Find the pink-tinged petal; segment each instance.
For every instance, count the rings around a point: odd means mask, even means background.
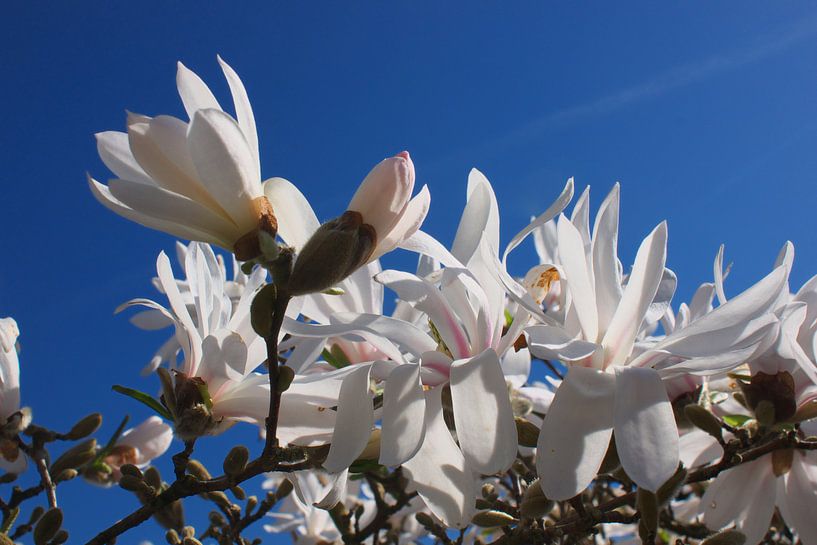
[[[638,251],[633,269],[616,311],[602,340],[604,365],[617,364],[624,364],[632,351],[634,341],[649,308],[654,299],[663,275],[666,253],[667,230],[666,223],[662,221],[642,243]]]
[[[236,228],[229,220],[196,201],[164,189],[155,185],[116,179],[109,181],[108,187],[112,195],[120,202],[132,209],[161,220],[183,224],[193,230],[210,234],[212,238],[223,241],[230,241]]]
[[[613,431],[616,381],[613,375],[582,367],[572,366],[557,391],[540,431],[537,447],[536,467],[543,491],[548,498],[561,501],[574,497],[585,489],[596,476],[608,447]]]
[[[378,241],[376,249],[370,257],[369,262],[376,260],[381,256],[397,247],[405,240],[409,238],[417,232],[427,216],[430,205],[430,192],[425,184],[416,196],[410,200],[400,217],[397,223],[388,233],[384,233],[382,239]]]
[[[433,284],[410,273],[392,270],[382,272],[375,277],[377,281],[395,291],[400,299],[406,302],[414,303],[415,308],[426,313],[433,323],[455,358],[463,358],[468,356],[471,350],[467,336],[448,302]]]
[[[374,227],[379,239],[386,236],[399,221],[410,199],[414,184],[414,166],[407,152],[403,154],[385,159],[374,167],[359,186],[347,209],[361,213],[364,222]]]
[[[421,357],[421,367],[422,365],[421,377],[423,384],[427,386],[435,386],[449,382],[451,365],[454,361],[445,353],[434,350],[423,353]]]
[[[254,116],[246,90],[242,82],[236,72],[218,55],[217,59],[227,80],[232,95],[238,123],[246,139],[251,152],[255,160],[258,178],[260,179],[260,165],[257,134]]]
[[[463,267],[463,264],[455,257],[438,241],[423,231],[419,230],[411,236],[401,242],[398,246],[403,249],[415,252],[430,257],[446,266],[457,267]]]
[[[778,486],[777,503],[786,524],[796,532],[805,545],[812,545],[817,543],[817,524],[815,524],[815,513],[817,513],[817,495],[815,491],[817,484],[815,468],[817,468],[817,454],[810,452],[804,455],[798,452],[795,456],[791,469],[782,479],[778,479]]]
[[[227,243],[220,239],[214,234],[193,229],[183,224],[155,217],[140,211],[134,210],[114,197],[109,188],[89,176],[88,181],[89,187],[94,197],[104,206],[115,213],[123,217],[146,227],[161,231],[183,239],[201,241],[223,246]]]
[[[607,330],[622,296],[622,288],[617,255],[617,248],[619,213],[620,186],[617,182],[599,208],[593,230],[592,257],[598,313],[599,328],[602,332]]]
[[[363,451],[370,437],[374,422],[374,413],[370,388],[370,377],[371,365],[361,365],[343,380],[338,401],[338,413],[329,453],[323,465],[326,470],[331,473],[337,473],[349,467]]]
[[[222,109],[207,85],[203,82],[199,76],[190,70],[180,62],[178,62],[176,80],[178,91],[183,103],[188,116],[192,120],[197,110],[205,109]]]
[[[236,224],[241,235],[256,228],[258,219],[252,200],[263,195],[261,183],[255,169],[254,161],[247,142],[236,121],[220,110],[209,109],[197,111],[190,123],[188,134],[188,146],[200,180],[208,191]]]
[[[96,133],[97,151],[102,161],[117,177],[144,183],[154,183],[135,159],[131,150],[127,133],[114,131]]]
[[[482,474],[493,474],[507,470],[514,461],[517,451],[517,433],[512,409],[505,380],[498,357],[491,348],[472,358],[454,361],[450,373],[450,383],[455,425],[459,442],[464,456],[469,466]]]
[[[137,465],[143,465],[160,456],[166,452],[172,442],[173,434],[172,428],[156,416],[152,416],[139,425],[123,433],[116,444],[132,446],[138,449],[139,457],[137,461]]]
[[[616,397],[614,414],[616,447],[623,468],[630,478],[640,487],[654,492],[677,471],[679,460],[679,439],[671,404],[668,399],[666,390],[657,372],[648,368],[618,367],[616,371]]]
[[[499,227],[498,208],[493,190],[490,183],[484,175],[476,169],[472,169],[469,174],[467,194],[467,203],[460,220],[451,253],[461,262],[467,264],[478,252],[481,241],[484,237],[491,249],[497,253],[499,246]]]
[[[320,223],[308,201],[295,185],[285,179],[276,177],[266,180],[263,184],[263,191],[273,208],[278,224],[278,233],[287,244],[293,246],[298,250],[303,247],[315,231],[320,227]]]
[[[402,465],[411,483],[432,513],[448,527],[463,528],[468,525],[475,510],[475,499],[478,492],[479,478],[469,467],[444,422],[441,397],[442,388],[438,387],[426,392],[426,408],[424,424],[426,431],[422,446],[415,456]]]
[[[579,232],[565,216],[560,216],[557,226],[560,256],[575,310],[584,335],[585,340],[593,342],[597,341],[599,331],[595,292],[592,275],[589,269],[584,249],[584,243]]]
[[[421,446],[425,432],[424,424],[425,398],[420,379],[420,366],[413,364],[405,364],[397,367],[387,376],[383,397],[382,430],[379,462],[386,466],[398,466],[414,456]]]
[[[526,328],[529,347],[533,355],[542,359],[555,360],[566,362],[575,362],[592,356],[599,346],[591,342],[572,337],[562,328],[548,325],[536,325]]]
[[[527,236],[554,218],[563,211],[572,198],[574,193],[574,182],[571,176],[567,181],[559,197],[549,206],[547,210],[538,216],[527,226],[513,237],[506,247],[502,259],[502,263],[506,264],[508,254],[526,239]]]

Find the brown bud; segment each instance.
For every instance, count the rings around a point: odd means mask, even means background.
[[[766,427],[771,427],[775,422],[775,412],[776,414],[775,406],[770,400],[762,399],[757,404],[754,410],[756,419],[759,425]]]
[[[242,501],[246,499],[246,494],[242,487],[241,487],[237,485],[230,488],[231,493],[235,496],[234,497],[240,501]]]
[[[66,439],[71,440],[77,440],[82,439],[94,433],[102,424],[102,415],[98,413],[93,413],[79,420],[65,436]]]
[[[174,529],[171,529],[166,532],[165,537],[166,540],[169,545],[181,545],[181,540],[178,534]]]
[[[736,530],[729,529],[720,532],[703,540],[699,545],[744,545],[746,541],[745,535]]]
[[[60,545],[68,541],[69,535],[67,531],[61,528],[57,533],[52,539],[48,545]]]
[[[794,449],[783,449],[779,450],[772,451],[772,466],[775,476],[779,477],[789,472],[792,466],[794,457]]]
[[[286,391],[290,386],[295,377],[295,372],[293,368],[285,365],[278,368],[278,374],[276,386],[276,390],[282,393]]]
[[[683,467],[679,467],[670,479],[669,479],[656,491],[656,496],[659,506],[663,506],[673,499],[678,493],[685,482],[687,476],[687,472]]]
[[[505,512],[494,510],[487,510],[476,513],[472,518],[472,523],[479,527],[490,528],[510,525],[518,521],[514,517]]]
[[[289,291],[294,295],[301,295],[323,291],[339,283],[360,266],[365,263],[376,247],[377,236],[372,227],[364,223],[360,212],[347,211],[339,217],[323,224],[312,236],[300,251],[293,268],[288,287]]]
[[[517,430],[518,442],[520,446],[535,448],[537,444],[540,430],[535,424],[521,417],[515,417],[515,422]]]
[[[644,542],[648,542],[650,535],[653,540],[657,531],[659,508],[657,498],[655,493],[639,488],[638,487],[636,502],[636,507],[640,514],[639,529],[639,534]]]
[[[202,544],[199,540],[194,537],[185,537],[183,541],[182,540],[182,545],[202,545]]]
[[[119,486],[125,490],[133,492],[147,492],[146,488],[150,486],[141,479],[132,475],[122,475],[119,481]]]
[[[55,484],[63,482],[68,481],[74,478],[78,475],[78,470],[71,468],[62,471],[54,477]]]
[[[145,470],[144,475],[144,479],[146,483],[156,490],[160,490],[162,487],[162,482],[160,472],[156,468],[151,466]]]
[[[45,545],[54,538],[62,526],[63,516],[61,509],[55,507],[46,512],[40,519],[36,525],[33,532],[33,538],[36,545]]]
[[[434,520],[431,516],[424,512],[419,512],[415,514],[415,518],[419,524],[428,529],[436,527],[436,524]]]
[[[540,480],[536,479],[530,483],[523,496],[520,507],[520,512],[523,517],[535,519],[545,516],[552,510],[555,504],[545,496],[540,484]]]
[[[712,436],[720,442],[722,441],[722,429],[720,420],[708,410],[702,406],[697,404],[689,404],[684,407],[684,413],[686,417],[693,425]]]
[[[481,493],[482,497],[488,500],[493,501],[497,499],[498,497],[495,486],[490,483],[484,483],[481,488]]]
[[[252,301],[250,310],[251,324],[255,332],[263,338],[269,337],[272,329],[272,317],[274,310],[277,297],[277,288],[275,284],[267,284],[256,293]]]
[[[209,480],[212,478],[211,475],[204,465],[197,460],[192,459],[187,462],[187,470],[189,474],[193,475],[196,479],[201,480]]]
[[[78,444],[64,452],[50,467],[50,472],[54,475],[58,475],[65,469],[77,469],[94,459],[97,453],[97,444],[95,439],[91,439]]]
[[[243,444],[232,448],[223,461],[223,469],[225,474],[229,476],[234,477],[241,473],[244,469],[249,459],[249,451]]]
[[[250,514],[255,508],[258,504],[258,500],[257,496],[248,496],[245,506],[245,516]]]
[[[132,464],[125,464],[120,467],[120,472],[124,475],[131,475],[141,480],[145,477],[142,472],[136,465]]]
[[[292,482],[287,479],[283,479],[280,483],[275,493],[276,500],[279,500],[287,496],[291,493],[294,488]]]

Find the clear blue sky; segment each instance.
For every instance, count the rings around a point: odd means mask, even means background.
[[[791,238],[797,249],[793,281],[796,287],[817,271],[817,189],[817,8],[809,2],[705,2],[621,4],[444,2],[209,3],[199,2],[28,2],[6,3],[0,20],[2,213],[0,217],[0,316],[15,316],[22,330],[22,396],[42,424],[64,429],[82,415],[101,408],[111,417],[103,429],[109,433],[126,411],[138,422],[148,412],[110,392],[110,384],[122,383],[150,390],[155,386],[137,374],[165,334],[147,335],[111,313],[125,299],[154,294],[149,283],[158,251],[172,249],[174,240],[121,219],[95,203],[85,184],[86,171],[105,181],[109,174],[96,156],[93,132],[124,128],[125,112],[184,114],[174,84],[176,60],[181,60],[206,80],[226,105],[229,92],[214,58],[219,52],[242,77],[256,112],[264,177],[283,176],[298,184],[324,220],[341,212],[364,173],[380,159],[407,148],[415,160],[419,182],[430,185],[433,206],[425,229],[450,244],[464,199],[467,171],[476,165],[492,180],[499,200],[505,241],[546,206],[572,174],[580,187],[592,184],[595,206],[615,181],[622,181],[621,256],[628,267],[640,240],[660,220],[669,219],[669,264],[681,277],[676,302],[689,298],[697,283],[711,279],[712,260],[720,243],[727,243],[727,260],[736,262],[726,290],[733,295],[768,271],[782,242]],[[74,543],[135,508],[135,500],[122,491],[90,489],[77,481],[60,489]],[[128,545],[146,538],[163,543],[162,532],[153,524],[118,541]],[[255,447],[253,433],[247,429],[236,436]],[[227,445],[214,439],[215,461]]]

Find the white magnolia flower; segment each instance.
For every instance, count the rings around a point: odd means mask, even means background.
[[[468,200],[451,253],[430,236],[419,231],[402,245],[443,262],[447,268],[431,273],[428,278],[397,271],[384,271],[375,278],[396,292],[402,302],[412,304],[419,320],[415,322],[369,314],[334,314],[331,325],[315,326],[289,322],[285,325],[295,336],[350,336],[365,339],[390,357],[390,364],[356,365],[341,387],[337,423],[330,453],[323,467],[336,473],[349,466],[367,445],[375,419],[371,402],[370,379],[385,382],[379,462],[391,466],[402,465],[431,512],[447,526],[463,527],[470,521],[479,482],[478,475],[505,471],[515,459],[517,448],[516,428],[500,357],[507,361],[509,350],[527,322],[528,312],[521,308],[515,323],[504,335],[505,313],[504,290],[490,270],[494,263],[481,252],[483,246],[497,247],[499,238],[498,210],[491,185],[479,171],[472,171],[469,181]],[[450,383],[457,440],[453,438],[442,417],[442,387]],[[518,375],[525,362],[507,362],[510,375]],[[509,245],[510,249],[522,239],[518,236]],[[525,351],[515,357],[530,357]]]
[[[562,277],[566,284],[564,324],[555,323],[535,307],[530,310],[545,323],[527,329],[532,354],[569,363],[570,368],[556,395],[541,429],[537,451],[537,467],[545,495],[559,501],[579,494],[595,477],[615,429],[616,448],[626,473],[641,487],[654,491],[673,474],[679,464],[678,436],[672,411],[662,379],[689,373],[712,374],[738,365],[747,354],[756,351],[775,320],[767,314],[784,285],[787,272],[779,270],[735,300],[647,348],[634,352],[636,340],[644,333],[643,324],[650,314],[664,315],[671,294],[662,293],[662,283],[674,286],[674,275],[668,275],[664,267],[666,258],[666,225],[662,222],[642,243],[625,286],[617,255],[619,193],[616,187],[601,205],[590,239],[589,228],[581,229],[562,215],[557,228]]]
[[[100,460],[105,466],[97,467],[92,466],[83,472],[83,477],[90,482],[107,486],[119,481],[121,474],[120,469],[122,465],[133,464],[140,468],[145,468],[155,459],[164,454],[172,442],[173,432],[170,426],[166,424],[158,416],[152,416],[139,425],[123,432],[109,452]]]
[[[1,318],[0,323],[0,428],[4,428],[2,432],[8,432],[9,437],[0,437],[0,468],[7,472],[19,474],[24,471],[27,466],[26,458],[19,450],[16,443],[11,439],[26,426],[30,416],[22,414],[20,410],[20,384],[19,377],[20,373],[17,346],[17,341],[20,332],[16,322],[13,318]]]
[[[262,230],[274,236],[278,227],[276,216],[280,210],[290,212],[301,207],[305,199],[291,183],[279,178],[270,179],[262,186],[255,120],[244,86],[232,68],[219,58],[219,62],[231,90],[236,114],[235,118],[224,111],[210,90],[195,73],[178,63],[177,86],[190,122],[166,115],[152,117],[128,114],[127,133],[111,131],[96,134],[101,160],[118,176],[106,186],[89,177],[90,190],[102,204],[118,214],[148,227],[166,232],[180,238],[216,244],[236,253],[240,260],[252,259],[260,254],[257,231]],[[286,221],[295,223],[279,228],[282,238],[302,229],[297,213],[285,213]]]

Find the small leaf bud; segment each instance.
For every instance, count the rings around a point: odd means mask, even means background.
[[[515,417],[516,429],[517,427],[518,442],[520,446],[535,448],[538,442],[539,428],[531,422],[521,417]]]
[[[479,527],[490,528],[504,526],[517,522],[515,518],[507,513],[495,510],[487,510],[476,513],[472,518],[472,523]]]
[[[35,545],[45,545],[54,538],[61,528],[63,520],[63,514],[60,508],[52,508],[41,517],[34,529],[33,534]]]
[[[71,440],[77,440],[82,439],[94,433],[102,425],[102,415],[98,413],[93,413],[79,420],[65,436],[66,439]]]
[[[520,506],[520,513],[523,517],[535,519],[545,516],[553,509],[555,503],[546,497],[541,487],[539,479],[532,481],[525,491]]]
[[[174,529],[171,529],[166,532],[165,537],[166,540],[169,545],[181,545],[181,540],[178,534]]]
[[[74,469],[79,468],[89,462],[96,457],[97,449],[97,444],[95,439],[90,439],[74,446],[66,451],[51,465],[50,470],[51,474],[58,474],[65,469]]]
[[[689,404],[684,407],[684,413],[688,420],[695,426],[713,437],[721,443],[723,440],[721,423],[719,419],[707,409],[700,405],[694,404]]]
[[[278,375],[276,387],[277,391],[282,393],[286,391],[290,386],[295,377],[295,372],[293,368],[285,365],[278,367]]]
[[[235,477],[243,471],[249,459],[249,451],[244,445],[238,445],[231,449],[223,461],[223,469],[225,474],[231,477]]]

